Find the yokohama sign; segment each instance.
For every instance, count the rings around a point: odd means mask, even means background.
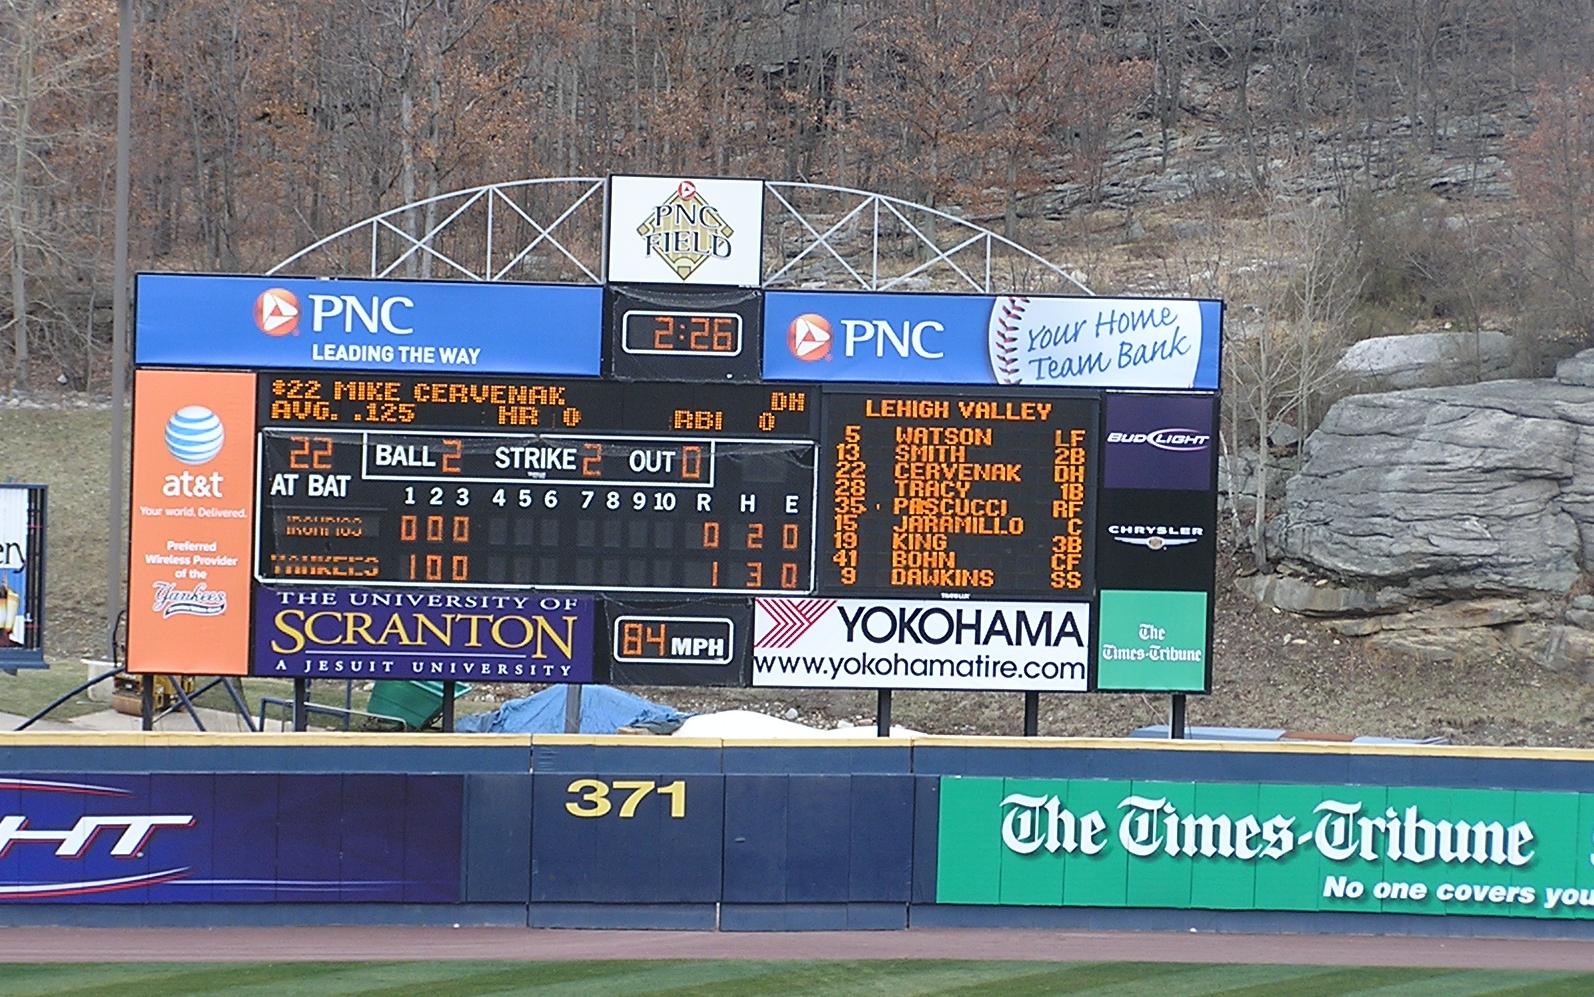
[[[1090,611],[1087,603],[1055,603],[802,599],[755,599],[754,686],[1015,691],[1086,691]]]

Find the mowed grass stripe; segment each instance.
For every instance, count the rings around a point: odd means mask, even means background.
[[[1179,973],[1151,978],[1160,992],[1188,997],[1227,997],[1255,990],[1273,997],[1284,992],[1293,997],[1298,993],[1297,982],[1333,970],[1326,967],[1240,964],[1173,964],[1179,967]],[[1082,997],[1143,997],[1148,985],[1134,978],[1126,978],[1082,987],[1074,992]],[[1447,970],[1407,970],[1413,973],[1412,980]],[[1388,980],[1378,978],[1364,986],[1380,986]],[[1367,973],[1380,974],[1383,969],[1369,966]],[[1358,986],[1339,993],[1354,993],[1364,987]],[[1144,966],[1149,971],[1155,966]]]
[[[1420,981],[1426,981],[1435,977],[1453,975],[1449,970],[1403,967],[1362,967],[1346,968],[1334,967],[1320,969],[1293,978],[1290,982],[1290,997],[1330,997],[1384,987],[1408,988]],[[1277,997],[1276,985],[1264,981],[1246,986],[1233,987],[1219,991],[1224,997]]]
[[[716,979],[719,975],[742,975],[746,964],[731,962],[702,963],[602,960],[581,962],[457,963],[443,964],[448,977],[425,984],[425,997],[463,997],[480,994],[511,993],[524,988],[534,979],[539,993],[554,997],[561,994],[636,993],[639,987],[655,994],[658,986],[667,986],[670,976],[679,976],[683,981]],[[402,981],[347,991],[360,997],[406,997],[415,993],[414,981]]]
[[[1564,974],[1546,971],[1474,970],[1458,970],[1430,968],[1431,975],[1423,979],[1409,980],[1353,991],[1356,997],[1493,997],[1504,988],[1511,990],[1524,986],[1531,988],[1538,986],[1540,980],[1559,980]]]
[[[143,994],[178,995],[204,994],[235,988],[240,984],[272,986],[274,992],[282,993],[285,984],[304,985],[321,976],[336,974],[348,968],[347,964],[327,963],[251,963],[247,964],[137,964],[76,966],[60,966],[53,977],[32,980],[40,989],[11,991],[9,972],[0,976],[0,993],[52,994],[67,997],[120,997]],[[79,968],[98,971],[91,974],[73,972]]]
[[[1480,991],[1492,997],[1584,997],[1594,993],[1594,973],[1566,974],[1543,973],[1539,974],[1523,973],[1502,974],[1502,978],[1509,977],[1510,982],[1490,991]]]
[[[1594,993],[1594,974],[1367,967],[1363,968],[1147,963],[1061,963],[949,961],[773,962],[713,961],[453,962],[431,960],[376,963],[44,964],[0,965],[0,995],[70,994],[75,997],[233,994],[314,995],[337,994],[370,997],[419,993],[429,997],[524,993],[593,997],[649,995],[762,995],[815,993],[904,997],[1023,997],[1058,994],[1086,997],[1135,997],[1147,993],[1254,997],[1284,993],[1314,997],[1529,997],[1571,997]]]

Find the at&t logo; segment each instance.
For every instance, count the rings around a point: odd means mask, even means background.
[[[165,429],[165,443],[171,456],[183,464],[197,466],[207,464],[219,455],[225,442],[224,426],[220,418],[212,410],[200,405],[188,405],[177,410],[169,419]],[[161,491],[168,497],[222,498],[223,475],[219,472],[196,474],[186,470],[178,474],[167,474]]]
[[[218,416],[208,408],[198,405],[188,405],[178,410],[170,417],[165,430],[165,443],[172,456],[182,463],[193,465],[202,465],[214,459],[221,451],[225,437],[223,424]]]

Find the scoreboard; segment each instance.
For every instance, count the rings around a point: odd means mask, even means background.
[[[891,391],[837,392],[827,396],[821,435],[826,457],[823,496],[831,555],[821,570],[824,590],[838,594],[880,596],[965,593],[1004,598],[1050,598],[1089,590],[1091,517],[1085,480],[1095,461],[1099,405],[1096,399],[1076,395],[984,393],[969,396]]]
[[[665,593],[807,593],[813,590],[817,394],[801,388],[722,384],[701,385],[686,398],[678,385],[606,382],[352,377],[299,372],[260,380],[257,579],[277,583],[359,580],[368,584]]]
[[[837,688],[1207,691],[1210,683],[1218,305],[1210,302],[793,292],[689,282],[695,258],[681,251],[667,281],[600,286],[494,285],[481,296],[456,283],[141,274],[138,286],[128,668],[133,672]],[[658,245],[697,245],[677,234]]]

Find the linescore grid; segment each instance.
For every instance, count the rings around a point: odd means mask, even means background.
[[[692,408],[670,407],[683,399],[675,385],[328,379],[311,376],[273,379],[262,391],[263,424],[312,413],[321,425],[265,427],[259,434],[257,580],[286,583],[337,580],[381,584],[586,590],[803,594],[813,589],[815,441],[792,438],[811,424],[808,392],[718,384],[693,393]],[[430,428],[444,419],[463,426],[520,421],[552,423],[559,431],[500,433]],[[385,417],[416,430],[362,429],[373,404],[403,406]],[[619,425],[659,431],[659,435],[606,433]],[[727,426],[770,437],[693,435],[722,432]],[[351,423],[350,430],[321,428],[328,423]]]

